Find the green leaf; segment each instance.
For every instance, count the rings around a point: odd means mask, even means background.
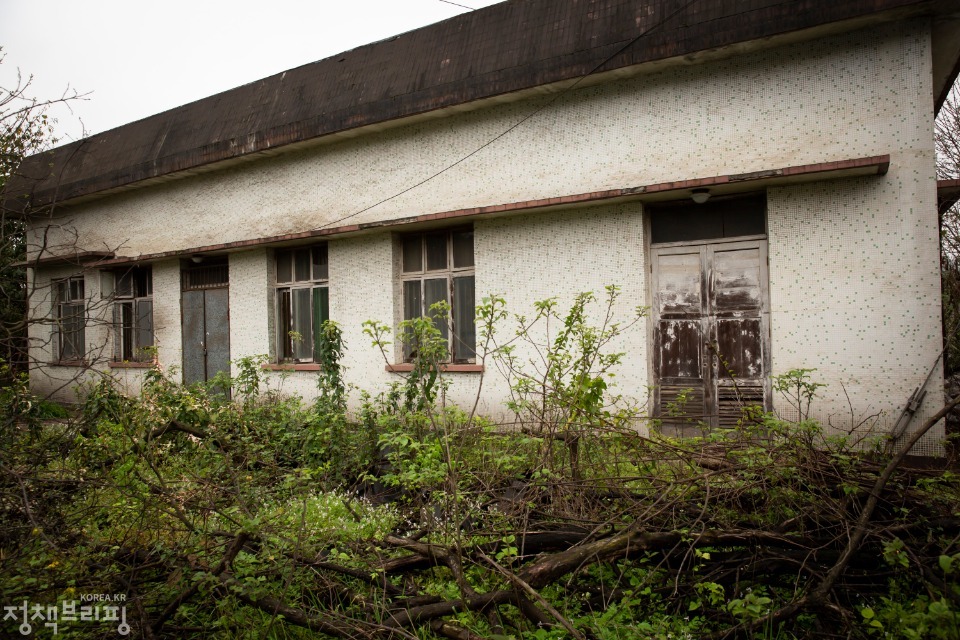
[[[953,567],[953,560],[951,556],[945,555],[940,555],[938,559],[939,565],[943,572],[947,574],[951,572]]]

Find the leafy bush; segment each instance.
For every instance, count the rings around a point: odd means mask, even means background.
[[[956,610],[960,594],[960,476],[951,472],[907,470],[876,452],[861,452],[846,440],[826,438],[816,422],[754,413],[736,429],[718,429],[697,440],[644,437],[635,427],[644,417],[638,405],[618,396],[610,382],[621,357],[611,347],[630,323],[615,323],[616,288],[601,303],[585,293],[564,313],[553,300],[540,303],[533,320],[508,315],[502,300],[491,298],[480,307],[481,356],[510,375],[517,428],[508,428],[444,403],[443,351],[429,347],[437,329],[432,319],[403,325],[418,354],[411,375],[377,395],[361,394],[355,413],[349,413],[338,359],[345,349],[336,325],[327,325],[329,359],[318,378],[319,400],[312,404],[270,390],[257,357],[240,359],[236,379],[183,388],[157,368],[147,373],[140,397],[125,397],[107,378],[92,387],[76,416],[47,421],[21,378],[2,388],[3,443],[0,453],[0,593],[6,605],[26,601],[52,607],[88,593],[123,593],[132,634],[157,638],[246,637],[447,637],[552,638],[869,637],[958,639]],[[796,370],[776,383],[795,398],[802,418],[818,388],[809,370]],[[116,629],[103,620],[60,624],[64,637],[105,637]],[[381,349],[388,336],[382,324],[366,327]],[[6,635],[19,633],[15,622],[3,620]]]

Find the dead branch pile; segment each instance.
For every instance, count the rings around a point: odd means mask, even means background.
[[[193,425],[172,422],[147,428],[125,448],[81,459],[82,466],[51,466],[48,441],[43,466],[4,457],[0,493],[4,522],[2,571],[4,600],[63,599],[65,589],[124,593],[133,630],[146,638],[203,636],[216,624],[228,638],[256,615],[260,623],[344,638],[414,638],[427,632],[457,640],[490,637],[663,637],[670,620],[685,620],[702,638],[752,637],[757,629],[775,629],[785,637],[866,637],[869,605],[900,589],[960,608],[956,577],[942,562],[959,553],[958,481],[947,472],[907,468],[903,457],[918,434],[892,458],[828,446],[810,430],[735,432],[702,443],[644,438],[632,433],[579,435],[577,479],[562,471],[571,461],[560,454],[538,468],[484,475],[448,457],[436,482],[390,492],[388,506],[401,516],[386,530],[349,536],[314,531],[309,524],[319,516],[293,495],[283,510],[273,511],[249,498],[290,481],[299,490],[316,480],[296,469],[249,454],[238,435],[217,424]],[[337,504],[357,526],[376,517],[378,480],[368,475],[349,492],[338,493]],[[208,465],[198,470],[174,465],[171,451],[190,449]],[[42,582],[25,580],[38,556],[48,563]],[[466,430],[442,446],[481,446]],[[542,455],[550,435],[529,436]],[[112,499],[109,510],[95,506],[94,495]],[[552,442],[562,454],[570,443],[558,438]],[[922,434],[949,406],[915,433]]]

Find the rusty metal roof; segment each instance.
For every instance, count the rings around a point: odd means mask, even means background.
[[[595,70],[608,71],[896,11],[923,12],[945,4],[940,0],[645,0],[510,0],[336,55],[140,120],[28,158],[7,185],[5,206],[33,209],[219,163],[341,132],[576,78]]]

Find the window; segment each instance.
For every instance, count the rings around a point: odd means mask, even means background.
[[[56,318],[58,331],[57,350],[57,359],[62,362],[81,361],[85,355],[85,307],[84,280],[82,276],[78,276],[54,282]]]
[[[428,316],[432,304],[445,301],[450,307],[449,322],[435,317],[434,322],[448,342],[449,360],[455,363],[473,362],[475,358],[476,331],[475,324],[475,286],[473,232],[472,228],[407,235],[402,238],[402,264],[401,273],[404,320]],[[411,345],[406,345],[404,355],[405,361],[410,361],[414,355]]]
[[[318,360],[316,351],[318,347],[317,335],[323,323],[329,319],[328,264],[328,248],[326,244],[287,250],[277,250],[276,255],[276,286],[277,351],[280,362],[309,362]]]
[[[153,355],[149,349],[154,343],[152,288],[152,267],[136,267],[115,273],[113,319],[115,330],[115,359],[119,361],[140,362],[152,360]]]

